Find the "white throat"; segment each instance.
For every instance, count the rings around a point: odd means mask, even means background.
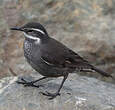
[[[27,34],[24,32],[23,32],[25,37],[30,39],[34,40],[36,44],[40,44],[40,38],[37,38]]]

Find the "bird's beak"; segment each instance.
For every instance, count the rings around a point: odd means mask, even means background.
[[[24,29],[19,27],[13,27],[9,29],[11,30],[15,30],[20,31],[24,31]]]

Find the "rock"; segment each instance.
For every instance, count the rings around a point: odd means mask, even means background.
[[[97,79],[85,77],[81,77],[75,74],[71,74],[66,81],[61,91],[61,95],[52,100],[48,100],[48,97],[42,95],[40,92],[45,92],[46,90],[51,92],[55,92],[59,86],[62,79],[60,78],[48,81],[48,82],[45,80],[40,83],[44,86],[43,87],[37,88],[29,87],[25,87],[16,83],[16,82],[18,78],[19,81],[20,77],[7,77],[0,80],[0,110],[115,110],[115,85],[97,80]],[[26,78],[28,81],[33,80],[33,78],[31,77]]]

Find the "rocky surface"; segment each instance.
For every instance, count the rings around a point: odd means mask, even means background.
[[[22,51],[24,37],[23,37],[22,33],[9,31],[11,30],[8,29],[13,26],[20,25],[24,24],[29,21],[36,21],[41,23],[47,28],[49,35],[58,40],[62,42],[70,48],[77,52],[93,64],[98,66],[104,70],[115,76],[115,40],[115,5],[115,1],[113,0],[57,0],[4,0],[0,0],[0,56],[0,77],[10,76],[12,74],[11,73],[8,68],[11,67],[17,74],[21,74],[32,73],[32,68],[28,65],[24,59],[23,54],[23,49]],[[96,74],[91,74],[93,73],[89,74],[96,77],[100,77]]]
[[[45,92],[46,90],[51,92],[55,92],[60,84],[60,83],[62,79],[60,78],[48,81],[47,83],[47,80],[42,81],[41,84],[45,86],[43,87],[37,88],[29,87],[25,87],[16,83],[17,79],[19,80],[18,77],[8,77],[1,80],[0,81],[0,110],[115,110],[115,85],[113,85],[109,83],[103,82],[99,80],[92,78],[85,77],[81,77],[75,74],[71,74],[73,75],[69,75],[68,80],[67,79],[61,91],[61,95],[52,100],[48,100],[48,97],[42,95],[40,92]],[[26,78],[28,80],[32,80],[35,78],[30,77]]]

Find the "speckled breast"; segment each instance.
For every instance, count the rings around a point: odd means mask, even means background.
[[[31,59],[32,55],[32,50],[33,46],[32,43],[27,40],[24,41],[24,47],[23,45],[24,51],[24,55],[27,59]]]

